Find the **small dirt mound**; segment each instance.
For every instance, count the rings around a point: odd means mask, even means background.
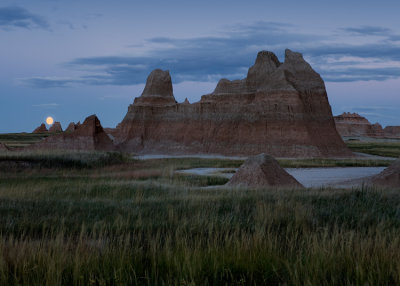
[[[392,164],[377,175],[373,176],[371,179],[372,184],[380,186],[391,187],[400,187],[400,158],[399,158]]]
[[[296,187],[300,188],[303,187],[298,181],[284,170],[274,158],[270,156],[263,153],[256,156],[250,157],[246,160],[227,184],[227,186],[244,187],[263,187],[267,186],[290,187]]]

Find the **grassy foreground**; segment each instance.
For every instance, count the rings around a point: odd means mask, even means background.
[[[186,167],[202,167],[206,164],[215,165],[209,161],[185,160],[166,160],[130,161],[112,154],[98,154],[99,159],[86,166],[87,157],[75,154],[75,160],[83,164],[60,164],[59,155],[47,155],[47,163],[39,168],[12,167],[0,170],[0,285],[223,285],[285,284],[290,285],[395,285],[400,283],[400,190],[383,190],[366,188],[349,190],[317,189],[300,190],[280,189],[250,190],[198,189],[199,186],[224,184],[226,180],[221,178],[175,175],[174,169]],[[114,160],[102,160],[104,156],[111,156]]]

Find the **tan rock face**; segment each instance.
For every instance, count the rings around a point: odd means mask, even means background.
[[[344,112],[346,113],[334,117],[336,128],[340,135],[344,137],[364,137],[381,138],[385,137],[384,131],[379,123],[372,124],[365,118],[356,113],[350,113]]]
[[[399,188],[400,186],[400,158],[399,158],[392,164],[381,172],[381,173],[377,175],[372,177],[372,184],[380,186],[389,187],[395,187]]]
[[[129,106],[127,114],[117,128],[119,132],[115,140],[124,151],[146,153],[180,154],[201,153],[232,155],[250,155],[266,153],[276,156],[300,157],[337,156],[352,156],[336,131],[323,80],[303,58],[301,54],[286,50],[284,63],[280,63],[273,53],[263,51],[258,54],[255,64],[249,69],[247,78],[233,81],[221,79],[213,93],[203,96],[198,103],[176,103],[172,93],[169,73],[157,70],[152,72],[148,78],[144,92]]]
[[[56,121],[57,122],[52,123],[54,124],[50,126],[52,127],[50,127],[48,132],[53,133],[61,132],[63,131],[62,128],[61,123]]]
[[[229,181],[226,185],[233,187],[264,187],[268,186],[283,187],[303,187],[298,181],[284,170],[274,158],[265,154],[262,154],[248,158]]]
[[[53,136],[49,137],[42,141],[32,146],[31,148],[36,149],[59,150],[99,150],[110,151],[115,150],[115,148],[112,141],[107,135],[104,131],[99,120],[96,115],[92,115],[87,117],[83,123],[77,127],[77,129],[71,132],[60,133]]]
[[[32,132],[34,133],[44,133],[48,132],[48,129],[47,129],[45,124],[43,123]]]

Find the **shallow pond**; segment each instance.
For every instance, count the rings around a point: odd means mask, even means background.
[[[333,168],[286,168],[284,169],[306,187],[321,187],[325,186],[342,187],[347,187],[356,186],[362,182],[346,182],[348,181],[374,175],[379,173],[386,167],[348,167],[344,168],[338,167]],[[180,170],[176,172],[179,173],[212,176],[221,176],[227,178],[231,178],[233,175],[236,169],[232,168],[193,168],[195,169]]]

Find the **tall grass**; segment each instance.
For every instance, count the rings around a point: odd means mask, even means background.
[[[61,169],[54,171],[23,172],[3,171],[0,176],[0,285],[234,285],[277,284],[298,285],[341,285],[345,284],[366,285],[400,285],[400,190],[384,190],[365,188],[348,190],[318,189],[296,190],[289,189],[239,190],[235,189],[199,190],[196,186],[218,183],[210,179],[193,176],[175,176],[173,167],[157,170],[151,163],[134,161],[128,164],[81,170]],[[141,171],[141,177],[128,175]]]

